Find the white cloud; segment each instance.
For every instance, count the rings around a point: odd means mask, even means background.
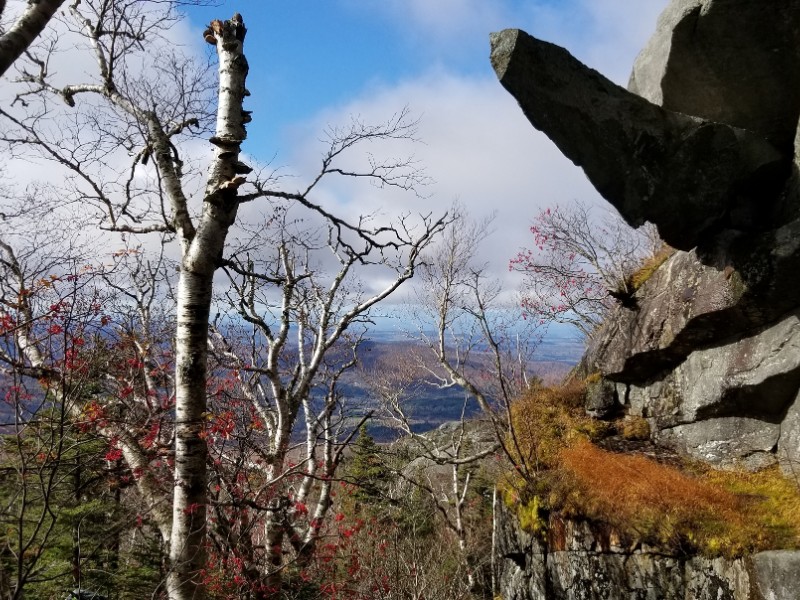
[[[424,200],[343,180],[325,185],[320,191],[323,204],[349,217],[378,212],[390,217],[405,212],[445,212],[456,199],[477,219],[495,212],[494,233],[480,254],[497,276],[512,284],[513,276],[507,272],[508,259],[529,242],[528,226],[538,211],[547,206],[568,203],[576,199],[593,202],[598,198],[580,169],[571,164],[546,137],[532,128],[511,96],[495,80],[488,65],[488,32],[505,27],[519,27],[547,40],[567,46],[578,57],[615,80],[624,84],[636,53],[653,30],[656,16],[665,0],[572,0],[559,4],[536,2],[514,5],[509,1],[461,0],[387,0],[376,5],[393,16],[411,40],[430,39],[433,53],[459,53],[459,44],[482,44],[486,49],[486,77],[466,77],[435,66],[417,76],[394,84],[362,90],[346,104],[332,107],[285,131],[293,146],[282,160],[298,178],[285,183],[300,186],[318,170],[320,153],[326,148],[317,141],[327,124],[345,124],[353,114],[370,123],[379,123],[407,105],[421,118],[419,137],[424,143],[413,148],[399,142],[372,149],[377,156],[405,156],[411,149],[435,181]],[[76,59],[71,52],[63,55],[64,76],[90,72],[94,66],[85,53]],[[183,23],[172,33],[174,41],[201,55],[200,38]],[[265,206],[255,204],[242,207],[242,219],[258,220]],[[198,157],[208,155],[205,147],[196,147]]]
[[[428,51],[432,47],[439,49],[477,33],[487,32],[487,28],[494,26],[510,18],[511,13],[507,1],[503,0],[490,2],[483,0],[383,0],[368,6],[368,8],[386,14],[400,30],[417,41],[424,39]],[[348,5],[363,8],[364,4],[350,0]],[[463,46],[457,50],[463,51]]]
[[[587,53],[587,61],[595,65],[608,77],[622,85],[626,85],[635,57],[655,30],[656,21],[658,16],[668,3],[664,0],[639,0],[635,3],[625,0],[581,0],[582,7],[591,17],[594,27],[593,40]]]
[[[327,111],[295,132],[297,140],[291,161],[302,179],[309,177],[318,166],[316,158],[322,147],[316,138],[328,123],[346,123],[351,115],[359,115],[367,122],[380,122],[407,104],[421,117],[419,136],[425,143],[417,146],[415,155],[435,182],[427,191],[433,195],[423,201],[410,195],[382,191],[350,181],[340,181],[325,187],[323,198],[332,210],[343,212],[352,218],[358,214],[380,211],[388,216],[408,211],[427,212],[445,212],[456,198],[476,219],[497,212],[492,228],[496,231],[480,254],[498,276],[506,277],[508,260],[529,241],[528,225],[541,208],[578,199],[589,200],[597,196],[580,170],[563,157],[547,138],[532,128],[511,96],[494,80],[461,78],[436,71],[391,88],[372,91],[346,105]],[[378,156],[403,156],[409,145],[397,143],[373,149]]]
[[[537,37],[566,47],[580,59],[618,83],[626,84],[634,58],[655,28],[656,17],[666,6],[667,0],[558,0],[528,0],[524,1],[504,0],[385,0],[366,6],[370,9],[386,15],[409,42],[409,48],[419,48],[433,57],[447,56],[452,58],[473,45],[482,45],[488,48],[488,33],[505,28],[520,28]],[[348,0],[347,5],[364,10],[364,3]]]
[[[355,114],[370,124],[381,122],[407,104],[415,114],[422,115],[419,136],[425,142],[413,150],[436,183],[428,190],[433,196],[421,201],[404,195],[340,181],[326,185],[322,196],[329,207],[350,216],[379,211],[388,216],[407,211],[445,211],[456,198],[476,219],[495,212],[494,233],[480,253],[495,275],[512,288],[516,276],[507,272],[508,260],[521,248],[529,244],[529,224],[540,209],[557,204],[567,204],[577,199],[591,203],[603,203],[580,170],[564,157],[550,140],[531,126],[511,96],[492,77],[478,78],[459,76],[440,68],[433,68],[419,76],[393,85],[365,90],[345,105],[331,107],[286,133],[293,145],[287,160],[302,181],[314,173],[323,147],[318,141],[320,134],[329,124],[344,124]],[[503,3],[491,4],[497,10],[483,21],[496,20],[500,14],[519,20],[513,25],[566,46],[591,65],[624,84],[636,54],[654,28],[655,18],[665,2],[645,0],[635,5],[619,0],[576,0],[574,18],[561,7],[538,5],[513,15]],[[487,5],[470,0],[450,0],[441,3],[419,1],[385,4],[416,23],[417,31],[437,28],[447,34],[479,23]],[[379,156],[403,156],[409,151],[406,144],[386,144],[376,151]],[[570,19],[579,20],[580,27],[569,28]]]
[[[515,16],[519,19],[512,27],[520,28],[539,38],[565,47],[580,60],[591,67],[598,70],[618,84],[626,85],[634,59],[655,29],[656,18],[667,4],[667,0],[638,0],[634,2],[627,0],[565,0],[559,3],[537,2],[524,5]]]
[[[103,214],[102,208],[87,202],[75,202],[70,191],[72,178],[86,192],[87,186],[69,170],[35,149],[20,146],[6,156],[0,166],[9,177],[12,186],[7,198],[0,195],[0,212],[15,214],[21,200],[24,214],[3,224],[8,235],[16,233],[22,239],[34,229],[42,236],[80,236],[93,249],[94,257],[100,260],[123,245],[122,236],[133,245],[141,242],[145,247],[158,247],[158,236],[147,235],[140,238],[102,232],[97,227]],[[79,136],[82,149],[88,155],[93,146],[96,162],[86,160],[84,170],[96,176],[96,180],[106,183],[116,178],[120,186],[130,170],[132,158],[123,147],[112,148],[108,142],[100,149],[105,132],[98,129],[104,125],[103,116],[95,121],[85,116],[106,102],[91,94],[76,95],[77,108],[69,108],[59,97],[51,96],[43,100],[27,97],[30,107],[12,100],[26,89],[26,85],[15,81],[23,68],[36,70],[22,58],[0,81],[0,100],[5,110],[20,119],[40,111],[47,116],[38,121],[39,132],[54,143],[69,147]],[[87,39],[77,31],[78,26],[65,6],[49,24],[32,49],[36,57],[47,58],[49,82],[56,87],[100,82],[98,63]],[[134,52],[125,74],[131,80],[143,74],[159,56],[176,56],[180,53],[200,57],[207,46],[198,32],[192,30],[187,21],[178,21],[161,36],[148,40],[147,54]],[[187,172],[193,164],[206,162],[212,147],[204,142],[190,140],[181,146]],[[139,16],[159,15],[162,7],[155,5],[143,7]],[[148,171],[152,177],[152,163],[146,168],[138,167],[133,182],[143,180]],[[17,129],[9,122],[0,119],[0,130],[13,133]],[[12,7],[19,10],[23,2],[11,2]],[[203,185],[195,178],[186,185]],[[36,190],[28,201],[26,191]],[[32,201],[38,201],[38,206],[31,206]]]

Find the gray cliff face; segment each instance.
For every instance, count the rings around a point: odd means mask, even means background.
[[[795,145],[800,104],[800,6],[796,0],[673,0],[659,19],[658,30],[636,61],[628,92],[574,59],[567,51],[513,29],[492,35],[492,62],[503,85],[518,99],[526,116],[584,171],[600,192],[633,224],[652,220],[666,241],[679,249],[635,295],[635,309],[619,307],[593,341],[583,366],[616,384],[616,394],[592,394],[588,408],[595,415],[618,408],[650,420],[655,441],[718,465],[757,468],[779,461],[786,472],[800,472],[800,323],[800,159]]]
[[[631,91],[669,110],[693,115],[716,122],[726,123],[757,133],[779,148],[791,151],[800,110],[800,31],[797,27],[798,7],[796,0],[771,0],[767,3],[747,0],[680,0],[671,2],[659,19],[656,32],[637,58],[628,86]]]
[[[780,315],[772,307],[758,308],[756,295],[751,294],[735,271],[718,270],[703,264],[694,253],[675,253],[637,293],[638,310],[617,309],[603,330],[596,336],[584,360],[586,370],[601,372],[607,381],[617,382],[615,399],[625,412],[649,419],[655,441],[720,466],[760,468],[779,460],[786,473],[794,473],[800,464],[800,310],[794,308]]]
[[[773,144],[791,166],[752,194],[760,197],[758,225],[751,229],[739,225],[737,218],[722,219],[698,240],[695,248],[677,253],[637,292],[637,310],[617,309],[584,358],[586,367],[617,383],[616,399],[627,412],[648,418],[656,442],[722,467],[762,468],[778,461],[788,474],[798,473],[800,452],[800,292],[797,275],[800,271],[800,169],[796,146],[800,100],[800,7],[795,0],[777,0],[768,4],[750,0],[673,0],[659,19],[657,31],[636,60],[629,89],[665,109],[742,128]],[[740,201],[732,199],[731,214],[743,209]],[[703,164],[691,163],[701,171]]]
[[[647,418],[655,443],[724,468],[758,469],[777,463],[791,476],[800,476],[800,148],[800,2],[795,0],[672,0],[658,21],[657,31],[637,59],[628,90],[618,87],[559,48],[514,29],[492,35],[492,63],[503,86],[515,97],[532,125],[546,133],[632,226],[651,220],[668,243],[678,249],[635,294],[633,308],[618,307],[592,341],[582,364],[586,373],[600,372],[602,381],[590,390],[586,410],[598,417],[621,412]],[[515,533],[502,536],[509,559],[503,559],[503,599],[522,598],[692,598],[786,600],[800,598],[800,581],[788,579],[788,572],[800,573],[798,552],[766,552],[738,561],[686,559],[660,555],[655,549],[626,549],[605,545],[590,531],[575,523],[563,544],[541,543]]]
[[[796,600],[800,591],[800,553],[784,551],[762,552],[746,558],[735,560],[672,556],[645,545],[622,547],[612,532],[592,528],[585,522],[565,521],[551,524],[548,540],[543,542],[520,530],[515,517],[503,505],[495,512],[496,540],[496,576],[502,600]]]

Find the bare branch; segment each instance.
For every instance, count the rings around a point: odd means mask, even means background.
[[[591,337],[604,318],[615,299],[623,304],[632,302],[631,276],[644,260],[659,250],[662,244],[653,240],[658,237],[653,226],[647,225],[634,232],[617,214],[608,213],[604,219],[595,218],[588,206],[579,203],[569,208],[559,207],[544,210],[536,218],[531,228],[534,247],[521,251],[511,262],[509,267],[526,275],[526,288],[522,304],[528,317],[546,324],[552,322],[572,325],[587,337]]]

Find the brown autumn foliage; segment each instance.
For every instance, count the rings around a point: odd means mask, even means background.
[[[524,395],[513,403],[511,409],[511,417],[517,445],[517,459],[528,466],[527,471],[538,473],[556,467],[561,450],[568,444],[577,439],[595,439],[608,428],[608,424],[587,417],[583,408],[585,393],[585,382],[575,379],[559,386],[534,385]]]
[[[643,455],[607,451],[593,444],[615,433],[622,439],[646,440],[649,436],[647,420],[632,417],[614,424],[589,418],[584,412],[585,382],[573,380],[558,387],[534,386],[512,405],[511,413],[518,465],[516,475],[508,478],[502,487],[507,504],[515,506],[522,525],[533,533],[543,533],[548,527],[548,515],[585,519],[610,525],[623,539],[631,543],[645,542],[670,552],[734,557],[766,549],[800,547],[800,491],[796,482],[786,479],[777,467],[754,473],[716,470],[690,462],[668,465]]]

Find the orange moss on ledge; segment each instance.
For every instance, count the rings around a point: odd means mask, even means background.
[[[590,418],[585,414],[584,405],[586,389],[585,381],[572,380],[560,386],[550,387],[539,385],[531,387],[524,395],[512,404],[511,414],[514,436],[512,447],[516,455],[515,459],[527,466],[526,472],[539,473],[555,467],[559,460],[560,453],[566,445],[580,439],[596,439],[604,434],[609,427],[607,423]]]
[[[645,420],[635,420],[610,423],[589,418],[583,409],[586,386],[584,382],[573,380],[561,387],[535,386],[512,405],[513,446],[519,468],[500,485],[507,505],[515,508],[521,527],[541,537],[550,537],[552,524],[559,519],[587,520],[599,527],[609,527],[630,543],[644,542],[667,552],[733,557],[768,549],[800,549],[800,491],[796,481],[786,480],[777,467],[756,473],[722,471],[674,458],[668,465],[637,453],[611,452],[591,443],[647,438]]]
[[[777,468],[755,473],[728,472],[708,470],[692,473],[659,463],[643,456],[611,453],[586,442],[579,442],[565,449],[561,454],[553,508],[566,516],[588,519],[609,524],[624,535],[679,553],[734,557],[767,549],[800,547],[800,493],[796,485],[783,477]]]

